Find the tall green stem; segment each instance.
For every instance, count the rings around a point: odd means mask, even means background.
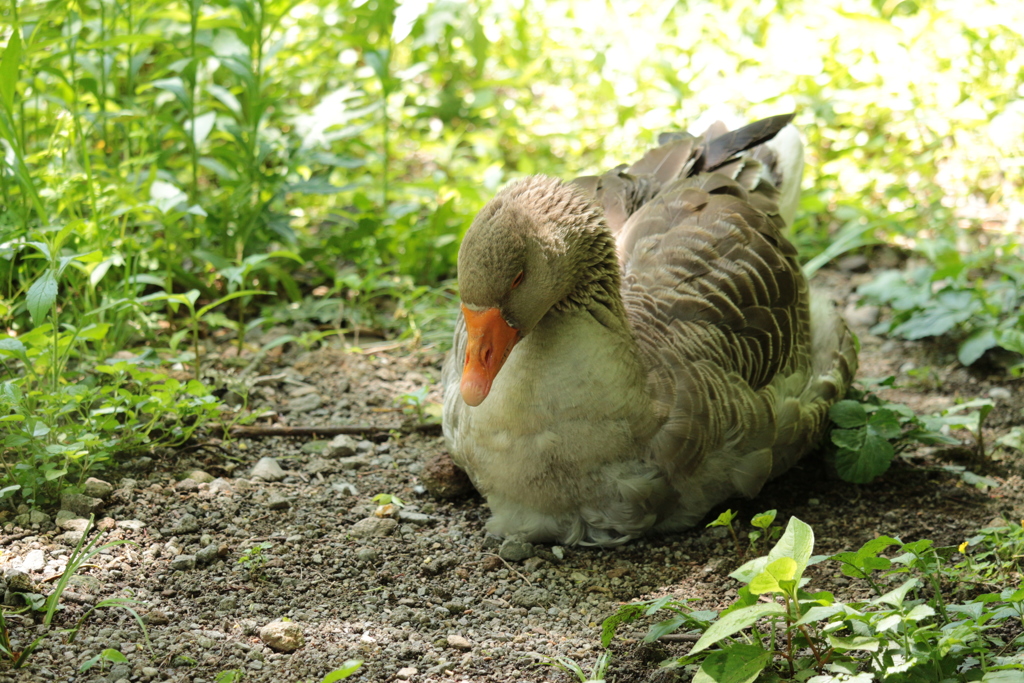
[[[192,174],[190,188],[190,203],[195,204],[198,200],[198,152],[196,140],[196,117],[195,108],[198,71],[198,66],[196,50],[196,38],[198,27],[200,0],[189,0],[190,14],[190,63],[186,70],[189,78],[188,114],[191,128],[189,144]]]

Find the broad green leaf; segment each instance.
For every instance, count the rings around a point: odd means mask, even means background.
[[[83,49],[94,50],[100,50],[112,47],[118,47],[124,45],[147,45],[165,41],[167,37],[157,34],[134,33],[136,34],[117,36],[103,40],[89,43],[87,45],[83,45]]]
[[[707,528],[723,526],[726,527],[731,526],[732,522],[738,514],[729,509],[720,514],[714,521],[706,525]]]
[[[995,444],[1020,451],[1024,451],[1024,427],[1014,427],[1005,435],[996,440]]]
[[[773,509],[756,515],[751,520],[751,525],[758,528],[766,529],[774,523],[778,511]]]
[[[92,341],[97,341],[105,338],[111,326],[109,323],[99,323],[90,325],[78,331],[77,336],[81,339]]]
[[[794,578],[799,579],[806,568],[813,550],[814,542],[814,534],[812,528],[795,516],[790,518],[784,533],[775,546],[769,553],[768,558],[772,561],[781,557],[792,558],[796,564],[796,568],[794,572]]]
[[[26,349],[25,345],[18,339],[11,337],[0,339],[0,351],[6,351],[18,354],[24,353]]]
[[[830,410],[830,417],[839,427],[848,428],[854,428],[863,426],[867,424],[867,413],[862,404],[856,401],[850,400],[842,400],[833,405]]]
[[[888,604],[897,608],[901,607],[909,591],[919,586],[920,584],[919,580],[915,578],[911,578],[900,586],[879,597],[871,601],[874,603],[881,603]]]
[[[174,209],[187,200],[187,195],[173,184],[159,180],[155,180],[150,187],[150,195],[151,203],[162,213],[166,213]]]
[[[44,477],[47,481],[52,481],[61,477],[67,474],[68,470],[66,469],[53,469],[45,472]]]
[[[188,106],[189,96],[184,83],[180,77],[173,77],[172,78],[158,79],[152,81],[151,84],[153,87],[173,93],[180,103],[186,107]]]
[[[1004,670],[990,671],[985,673],[981,680],[982,683],[1024,683],[1024,671],[1008,669]]]
[[[730,577],[742,582],[748,584],[757,576],[761,573],[770,561],[767,555],[750,560],[729,574]]]
[[[970,366],[980,358],[988,350],[998,345],[994,328],[986,328],[973,333],[959,345],[958,352],[958,360],[965,366]]]
[[[781,557],[789,557],[795,560],[797,564],[796,578],[799,579],[808,564],[813,547],[813,530],[805,523],[792,516],[783,535],[767,556],[756,558],[747,562],[728,575],[745,583],[749,583],[757,576],[763,572],[769,563]]]
[[[398,44],[410,35],[416,23],[429,9],[432,0],[402,0],[395,10],[392,32],[392,42]]]
[[[926,604],[918,604],[907,614],[907,618],[916,622],[934,616],[936,613],[935,609]]]
[[[873,652],[879,650],[881,642],[879,638],[864,636],[855,636],[845,637],[829,635],[829,640],[832,647],[841,652],[852,650],[861,650]]]
[[[56,300],[58,289],[58,283],[52,271],[48,269],[32,284],[27,293],[26,303],[34,324],[38,325],[44,321]]]
[[[795,577],[797,566],[796,561],[790,557],[780,557],[767,565],[764,570],[749,583],[750,592],[757,595],[780,592],[782,588],[779,584],[784,581],[792,581]]]
[[[359,670],[363,663],[362,660],[347,660],[341,667],[329,673],[323,678],[321,683],[330,683],[347,678]]]
[[[831,441],[838,447],[854,451],[859,451],[863,446],[868,434],[867,429],[863,428],[856,428],[854,429],[833,429],[831,433]]]
[[[1008,329],[998,332],[998,342],[1000,346],[1010,351],[1017,353],[1024,354],[1024,330],[1018,329]]]
[[[892,445],[889,441],[875,434],[869,434],[865,439],[863,447],[858,451],[842,448],[837,451],[835,458],[836,469],[840,477],[848,482],[862,484],[870,483],[873,479],[888,470],[894,453]]]
[[[759,619],[770,616],[784,616],[787,612],[782,605],[775,603],[761,603],[730,612],[722,615],[719,620],[713,623],[693,647],[690,654],[695,654],[702,651],[739,631],[753,626]]]
[[[857,612],[843,604],[834,604],[832,605],[816,605],[807,610],[794,625],[803,625],[820,621],[825,621],[837,614],[842,613]]]
[[[366,62],[372,69],[382,83],[388,80],[390,64],[390,51],[386,49],[381,49],[364,52],[364,58]]]
[[[216,121],[216,112],[206,112],[195,117],[195,121],[185,121],[185,130],[190,136],[194,145],[197,149],[201,147],[213,129]]]
[[[757,644],[738,643],[709,654],[703,661],[700,668],[693,678],[693,683],[752,683],[767,665],[772,655]]]
[[[102,651],[101,656],[108,661],[113,662],[127,662],[128,660],[126,656],[116,649],[109,648]]]
[[[212,95],[233,114],[237,117],[241,117],[243,112],[242,107],[236,96],[231,92],[222,86],[214,84],[210,84],[206,86],[207,91]]]
[[[902,434],[902,430],[896,415],[893,411],[882,408],[871,414],[868,423],[869,428],[876,434],[886,439],[898,439]]]
[[[676,632],[679,628],[687,622],[687,615],[677,615],[669,619],[656,623],[650,627],[649,631],[644,637],[643,642],[650,643],[655,641],[662,636]]]
[[[260,290],[243,290],[226,295],[199,309],[196,313],[196,318],[201,319],[207,313],[213,309],[227,302],[241,297],[264,294],[272,294],[272,292]]]
[[[879,620],[875,625],[876,630],[879,632],[889,631],[894,629],[904,620],[900,614],[891,614]]]
[[[14,24],[11,36],[0,60],[0,99],[9,113],[14,113],[14,98],[19,77],[19,71],[23,52],[20,26]]]

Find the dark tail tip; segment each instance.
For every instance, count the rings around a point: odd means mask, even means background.
[[[707,172],[712,171],[720,167],[742,152],[748,150],[772,139],[788,124],[795,118],[795,113],[773,116],[749,124],[733,131],[726,133],[707,142],[701,161],[694,170]]]

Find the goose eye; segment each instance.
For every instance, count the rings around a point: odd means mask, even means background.
[[[513,280],[511,284],[510,290],[518,287],[522,282],[524,278],[524,272],[520,271]]]

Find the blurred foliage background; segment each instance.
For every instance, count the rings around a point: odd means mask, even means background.
[[[1024,148],[1024,4],[983,0],[691,0],[456,1],[450,0],[183,0],[1,0],[0,19],[0,358],[0,421],[6,432],[0,498],[19,495],[31,502],[127,447],[182,440],[220,408],[204,381],[200,361],[212,341],[234,338],[244,355],[246,334],[282,322],[307,321],[315,331],[304,343],[361,329],[443,345],[451,330],[456,249],[473,216],[500,184],[531,172],[570,176],[598,171],[632,159],[664,129],[701,129],[717,118],[736,123],[795,110],[809,154],[801,212],[792,232],[810,272],[848,250],[890,244],[910,259],[864,296],[893,310],[879,330],[910,338],[950,335],[967,365],[995,347],[1024,353],[1024,268],[1020,258]],[[173,362],[195,370],[191,378],[165,373]]]

